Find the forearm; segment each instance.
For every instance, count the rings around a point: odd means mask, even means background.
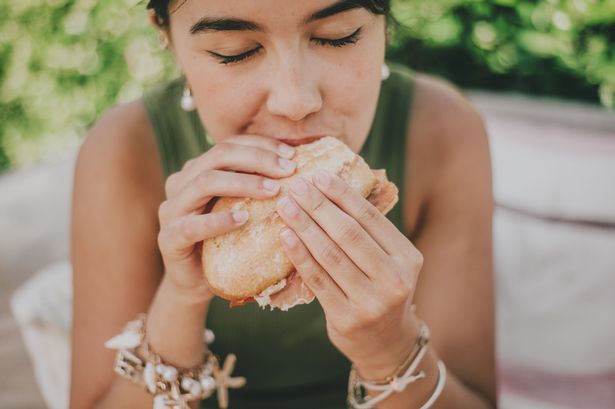
[[[205,349],[203,338],[205,326],[205,318],[209,302],[205,302],[199,297],[182,294],[168,279],[163,279],[149,310],[146,331],[148,341],[153,351],[160,355],[164,362],[179,368],[192,367],[202,362]],[[118,376],[114,380],[107,392],[94,408],[99,409],[137,408],[149,409],[153,407],[153,397],[142,388]],[[198,407],[198,402],[194,402],[193,407]]]

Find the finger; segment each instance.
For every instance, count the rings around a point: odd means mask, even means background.
[[[206,170],[196,177],[188,184],[173,198],[166,201],[160,211],[161,222],[196,212],[200,212],[205,205],[214,197],[246,197],[258,199],[270,199],[280,192],[280,183],[275,180],[268,179],[262,176],[229,172],[217,170]]]
[[[290,192],[296,201],[324,231],[349,257],[359,269],[372,279],[376,279],[386,262],[388,256],[380,246],[365,230],[358,222],[334,204],[319,190],[312,184],[300,177],[296,177],[290,180]]]
[[[166,188],[167,197],[172,197],[189,182],[205,171],[217,169],[259,174],[273,178],[289,177],[296,170],[296,163],[277,154],[261,148],[228,143],[221,143],[213,147],[203,155],[187,162],[182,171],[172,175],[167,179]]]
[[[194,249],[194,245],[209,238],[234,230],[247,222],[249,215],[247,211],[237,211],[229,212],[226,211],[222,212],[214,212],[203,215],[198,215],[194,214],[185,216],[168,225],[161,228],[158,238],[159,248],[168,260],[173,260],[177,261],[182,260],[191,255]]]
[[[407,244],[410,243],[402,232],[373,205],[345,182],[337,176],[322,170],[318,170],[313,177],[314,185],[327,197],[342,210],[356,220],[382,248],[385,252],[391,255],[407,250]],[[400,246],[401,242],[405,246]]]
[[[230,137],[224,140],[224,142],[239,144],[247,146],[258,147],[265,149],[278,154],[283,157],[288,159],[292,159],[296,152],[295,148],[285,143],[278,141],[273,138],[257,135],[235,135],[237,136]]]
[[[286,196],[277,203],[278,212],[283,220],[300,238],[314,258],[331,277],[347,296],[354,300],[368,296],[367,288],[369,288],[370,282],[369,278],[361,271],[357,267],[340,248],[299,206],[291,197]]]
[[[343,311],[346,310],[347,296],[342,290],[324,269],[316,262],[308,250],[295,233],[290,228],[284,228],[279,235],[284,249],[287,255],[295,267],[301,278],[315,295],[326,312],[331,312],[339,310]]]

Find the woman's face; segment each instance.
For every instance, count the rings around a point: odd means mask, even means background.
[[[268,136],[296,145],[315,137],[330,135],[341,139],[355,151],[359,151],[369,132],[379,94],[385,46],[385,18],[358,7],[343,7],[352,2],[333,0],[186,0],[170,2],[170,39],[174,55],[188,80],[201,120],[216,143],[236,134],[254,134]]]

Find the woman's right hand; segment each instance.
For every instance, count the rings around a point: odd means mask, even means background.
[[[195,295],[208,303],[213,297],[204,276],[201,259],[202,241],[238,228],[247,221],[247,212],[237,211],[210,212],[208,204],[214,197],[248,197],[258,199],[268,199],[279,193],[279,184],[275,179],[291,176],[295,170],[295,163],[290,160],[294,155],[294,148],[266,137],[250,135],[242,135],[229,138],[211,148],[200,156],[186,162],[182,170],[169,176],[165,185],[166,199],[159,207],[160,231],[158,237],[158,243],[165,267],[165,275],[180,291]]]

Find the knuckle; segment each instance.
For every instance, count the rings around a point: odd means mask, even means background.
[[[336,329],[341,335],[346,337],[355,333],[358,329],[352,320],[348,319],[345,320],[345,321],[336,326]]]
[[[410,287],[409,283],[405,280],[398,278],[396,281],[396,285],[392,286],[389,294],[388,301],[391,307],[395,307],[406,302],[410,295]]]
[[[179,177],[178,173],[173,173],[166,179],[165,184],[165,192],[167,197],[171,197],[175,194],[176,190],[176,186],[178,182]]]
[[[369,202],[364,199],[359,210],[359,214],[358,219],[366,224],[374,222],[381,216],[380,212]]]
[[[378,302],[379,303],[372,303],[363,313],[358,324],[362,328],[372,326],[376,324],[380,321],[386,316],[388,312],[388,308],[382,303]]]
[[[415,253],[414,261],[415,265],[418,269],[421,269],[423,267],[424,263],[424,257],[422,253],[420,251],[416,250]]]
[[[341,264],[343,260],[343,256],[342,253],[337,246],[333,244],[329,244],[322,250],[321,254],[321,258],[326,265],[336,266]]]
[[[331,183],[327,194],[334,200],[336,201],[346,196],[350,191],[350,186],[342,180],[336,176],[332,176]]]
[[[273,164],[273,166],[277,167],[277,159],[274,159],[274,155],[271,153],[259,148],[254,148],[255,150],[255,154],[254,158],[258,164],[267,164],[265,163]]]
[[[333,178],[334,192],[337,192],[337,196],[339,197],[343,197],[351,193],[353,193],[352,189],[349,184],[342,180],[341,179],[339,180],[335,177]]]
[[[420,271],[424,264],[424,256],[420,251],[416,249],[411,249],[404,258],[398,261],[398,265],[406,270],[409,266],[413,271]]]
[[[194,226],[193,223],[191,223],[189,218],[184,218],[178,225],[178,235],[184,239],[184,240],[188,241],[194,238],[195,232]]]
[[[195,161],[195,159],[190,159],[186,161],[182,167],[182,171],[189,169],[194,165]]]
[[[216,152],[214,156],[224,156],[229,154],[233,149],[233,148],[232,144],[226,141],[214,145],[212,152]]]
[[[206,231],[215,231],[219,230],[225,226],[231,219],[230,214],[225,212],[214,212],[206,215],[203,220],[203,229]]]
[[[164,200],[159,206],[158,211],[158,218],[161,224],[162,224],[167,220],[169,213],[170,209],[170,205],[168,201]]]
[[[366,308],[368,309],[357,310],[347,315],[347,319],[343,322],[338,330],[345,335],[351,336],[375,324],[381,317],[371,308]]]
[[[213,171],[209,170],[205,170],[197,175],[195,181],[199,189],[203,189],[209,187],[212,183],[215,180]]]
[[[326,282],[327,280],[325,276],[322,272],[314,272],[310,274],[305,276],[305,280],[307,281],[308,286],[312,288],[318,292],[324,290],[326,286]]]
[[[157,239],[157,243],[161,253],[165,253],[167,249],[168,235],[165,229],[161,229],[158,234]]]
[[[324,206],[326,202],[325,196],[321,194],[317,194],[319,195],[313,195],[311,196],[315,196],[314,201],[312,204],[311,209],[312,212],[317,213],[323,210]]]
[[[224,143],[240,144],[242,143],[242,139],[241,136],[237,135],[233,135],[235,136],[232,136],[225,138],[224,142],[221,143]]]
[[[340,242],[351,244],[356,244],[360,242],[361,236],[361,231],[357,223],[351,222],[346,224],[340,228],[339,239]]]

